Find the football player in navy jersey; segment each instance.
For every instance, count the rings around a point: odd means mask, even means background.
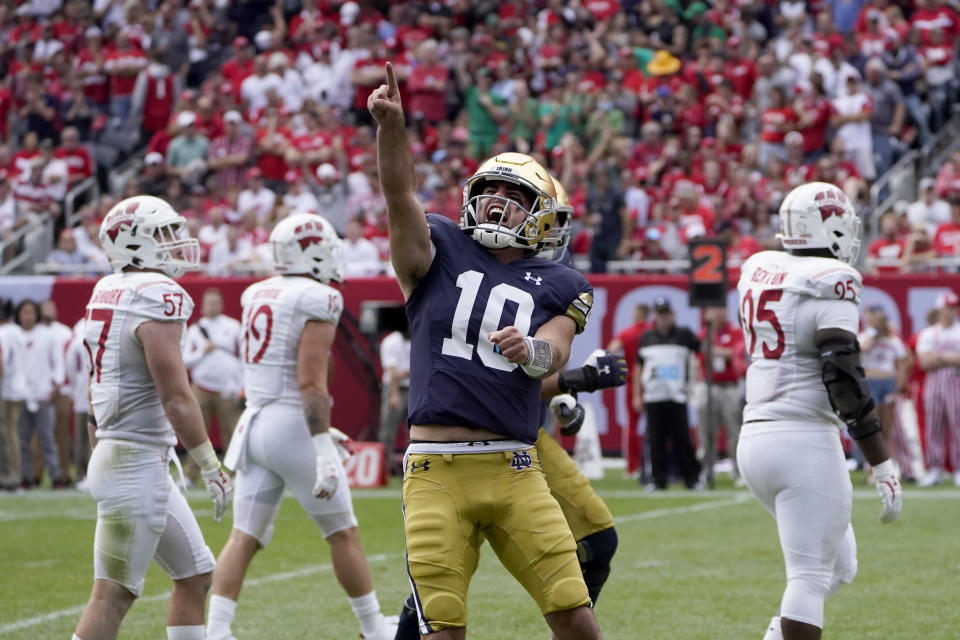
[[[541,379],[564,368],[574,335],[583,331],[592,303],[592,290],[581,273],[536,257],[556,219],[556,191],[549,173],[532,158],[521,154],[503,154],[484,162],[466,184],[460,227],[441,216],[425,214],[416,197],[413,160],[408,145],[404,115],[393,66],[386,63],[387,82],[372,93],[367,106],[379,125],[377,145],[379,176],[387,204],[392,262],[407,303],[412,346],[409,417],[411,443],[406,454],[402,492],[407,565],[423,636],[432,640],[466,638],[466,592],[478,560],[479,546],[485,538],[506,567],[536,601],[557,639],[601,639],[578,562],[576,544],[557,501],[550,494],[535,446],[539,426]]]

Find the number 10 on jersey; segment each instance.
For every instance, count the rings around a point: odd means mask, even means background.
[[[534,309],[534,301],[531,293],[505,283],[501,283],[493,287],[490,291],[482,318],[476,347],[481,361],[485,366],[502,371],[512,371],[518,366],[494,351],[494,346],[487,338],[488,334],[500,329],[500,322],[506,302],[510,301],[517,305],[516,316],[512,324],[524,335],[528,335]],[[461,291],[455,310],[451,328],[451,337],[443,339],[442,355],[472,360],[474,346],[467,341],[468,328],[484,275],[478,271],[470,270],[459,274],[456,284]]]

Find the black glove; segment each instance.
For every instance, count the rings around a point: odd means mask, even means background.
[[[604,350],[596,350],[590,356],[582,367],[561,372],[558,377],[558,386],[561,392],[565,393],[576,392],[592,392],[600,389],[615,388],[625,384],[627,373],[627,364],[623,355],[608,352]]]

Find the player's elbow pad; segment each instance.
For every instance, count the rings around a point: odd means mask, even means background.
[[[846,425],[852,438],[861,439],[881,430],[880,422],[873,414],[875,403],[865,379],[865,374],[859,362],[859,345],[856,339],[850,340],[834,340],[823,343],[820,347],[821,374],[832,408]]]

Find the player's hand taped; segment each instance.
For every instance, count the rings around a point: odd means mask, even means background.
[[[596,349],[585,361],[584,366],[596,368],[597,372],[597,389],[615,388],[625,384],[627,377],[627,363],[624,355],[607,351],[602,349]]]
[[[214,521],[219,522],[230,503],[232,497],[233,489],[232,482],[222,466],[219,463],[215,469],[205,470],[201,470],[201,476],[207,490],[207,492],[214,504]]]
[[[882,500],[883,505],[880,517],[880,522],[885,524],[895,521],[898,517],[902,509],[902,489],[895,470],[891,461],[886,461],[873,467],[874,480],[875,486]]]
[[[585,411],[582,405],[577,402],[575,395],[567,394],[560,394],[553,397],[549,404],[549,408],[556,419],[560,427],[560,433],[565,436],[571,436],[576,434],[581,428],[583,424],[585,416]]]
[[[339,472],[340,463],[338,459],[339,455],[334,444],[330,432],[313,435],[313,441],[316,453],[316,478],[313,492],[316,498],[329,499],[334,495],[338,487],[339,481]]]
[[[344,462],[353,456],[354,453],[352,441],[349,436],[338,429],[330,426],[329,432],[341,460]]]

